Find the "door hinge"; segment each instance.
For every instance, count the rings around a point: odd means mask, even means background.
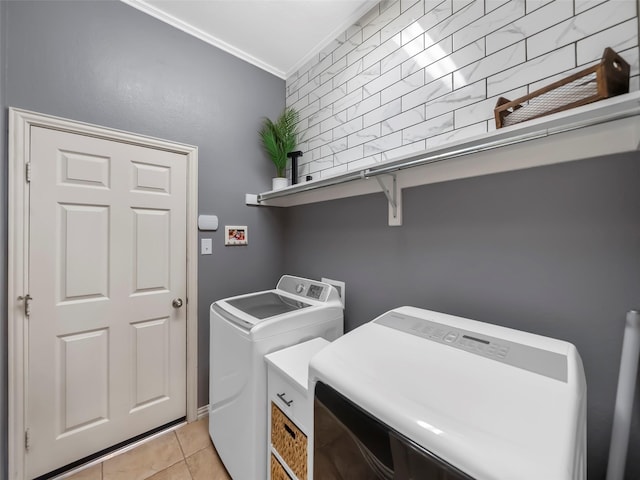
[[[30,317],[30,307],[32,299],[32,297],[28,294],[24,295],[26,296],[19,296],[18,299],[19,300],[24,302],[24,312],[26,317]]]
[[[29,183],[31,182],[32,165],[31,162],[27,162],[25,165],[25,170],[26,182]]]
[[[30,448],[30,433],[28,427],[25,431],[25,451],[27,451],[28,452]]]

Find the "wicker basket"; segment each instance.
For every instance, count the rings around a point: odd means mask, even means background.
[[[628,93],[630,68],[629,64],[610,48],[606,48],[601,59],[600,63],[572,75],[515,100],[511,101],[502,97],[498,101],[494,111],[497,128],[505,127],[550,114],[559,112],[621,94]]]
[[[307,480],[307,436],[273,403],[271,403],[271,443],[279,454],[299,480]]]
[[[271,454],[271,464],[270,468],[271,472],[271,480],[291,480],[290,476],[287,473],[283,467],[273,454]]]

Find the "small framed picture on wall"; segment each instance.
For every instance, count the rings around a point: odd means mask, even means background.
[[[248,245],[248,226],[225,226],[225,245],[232,246]]]

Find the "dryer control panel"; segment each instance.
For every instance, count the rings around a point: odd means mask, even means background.
[[[389,312],[373,322],[387,327],[481,356],[565,382],[567,382],[567,357],[557,353],[490,336],[482,333],[467,330],[421,318],[411,316],[394,312]]]

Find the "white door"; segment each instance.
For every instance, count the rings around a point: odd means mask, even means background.
[[[187,166],[186,155],[39,127],[31,127],[30,236],[29,240],[29,293],[33,299],[28,320],[26,424],[29,438],[26,462],[29,479],[48,472],[186,415],[186,307],[171,306],[174,299],[186,300],[186,220]]]

